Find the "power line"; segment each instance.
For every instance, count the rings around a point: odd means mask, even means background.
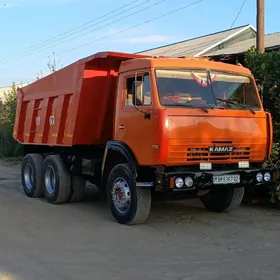
[[[119,31],[114,33],[107,36],[101,37],[95,40],[79,45],[75,47],[59,53],[57,54],[61,54],[69,52],[85,46],[98,41],[103,40],[111,36],[117,35],[130,30],[146,24],[164,17],[169,15],[180,11],[204,1],[205,0],[199,0],[197,1],[192,3],[184,6],[180,8],[173,10],[170,12],[163,14],[159,16],[146,21],[141,23]],[[46,59],[46,56],[45,58],[42,59]]]
[[[28,51],[31,51],[41,46],[44,47],[45,44],[49,45],[49,44],[68,37],[73,35],[81,31],[88,29],[101,23],[114,17],[124,13],[137,7],[151,1],[152,0],[146,0],[133,7],[123,11],[115,15],[105,19],[105,20],[103,18],[110,15],[115,13],[120,10],[129,6],[139,1],[140,0],[135,0],[123,6],[93,20],[91,20],[85,23],[58,35],[49,39],[45,40],[40,43],[33,45],[22,50],[18,52],[0,58],[1,62],[4,58],[5,60],[7,59],[16,57],[25,53]],[[90,24],[100,19],[104,20],[98,22],[94,24]],[[66,34],[71,33],[68,35]]]
[[[57,53],[57,55],[64,54],[80,48],[99,41],[106,39],[112,36],[118,35],[127,31],[134,29],[138,27],[149,23],[154,21],[165,17],[183,10],[196,5],[204,1],[205,0],[199,0],[197,1],[196,1],[187,5],[180,7],[182,8],[175,9],[169,12],[153,18],[132,26],[128,28],[123,29],[119,31],[106,36],[101,37],[83,44],[77,46],[67,50]],[[22,64],[20,64],[19,66],[11,67],[13,68],[18,67],[29,64],[32,62],[27,62]],[[43,57],[42,60],[50,58],[48,57]]]
[[[167,54],[170,56],[170,51],[174,50],[174,54],[171,55],[175,57],[185,55],[186,51],[193,50],[198,48],[199,49],[202,47],[208,47],[216,43],[217,43],[217,39],[213,39],[213,37],[211,41],[208,40],[205,42],[193,45],[183,46],[178,47],[178,44],[183,44],[200,38],[202,37],[197,37],[199,38],[195,38],[181,42],[176,43],[169,46],[164,46],[157,50],[157,55],[161,56]],[[233,29],[231,30],[227,30],[220,32],[226,33],[231,32],[229,31],[235,30]],[[148,52],[149,50],[145,51],[143,52]],[[198,53],[198,51],[194,52],[197,53]],[[227,34],[226,38],[228,36]],[[214,34],[209,34],[212,35]],[[210,35],[205,35],[208,36]]]
[[[25,52],[21,52],[16,55],[5,58],[5,56],[1,61],[0,59],[0,63],[7,62],[11,59],[22,56],[23,55],[31,55],[40,51],[44,51],[45,50],[59,45],[75,39],[82,36],[110,25],[116,22],[125,18],[127,17],[122,18],[117,20],[110,23],[89,31],[81,33],[79,32],[83,32],[82,31],[90,28],[108,20],[140,6],[148,2],[153,1],[151,0],[146,0],[131,8],[125,10],[115,15],[108,18],[102,20],[98,22],[80,30],[74,32],[74,33],[64,36],[61,37],[63,38],[58,38],[53,42],[51,41],[44,45],[40,44],[43,45],[36,50],[36,48],[27,49]],[[69,39],[66,38],[71,36],[76,34],[79,33],[81,34]],[[53,44],[57,41],[64,40],[62,39],[67,39],[63,41],[59,43]],[[51,46],[47,47],[46,46],[50,45],[51,43]],[[133,3],[137,1],[133,1],[132,3]],[[65,32],[65,34],[67,33],[69,32]],[[59,37],[61,36],[57,36],[55,37]],[[124,5],[122,8],[125,7]],[[120,7],[118,10],[121,9]]]
[[[135,0],[127,4],[122,6],[119,8],[112,11],[97,18],[89,21],[74,28],[64,32],[49,39],[47,39],[43,41],[40,43],[33,45],[22,50],[18,52],[9,55],[7,56],[11,56],[33,48],[41,45],[45,43],[53,40],[59,37],[76,30],[89,24],[103,18],[104,17],[111,14],[115,13],[115,12],[120,10],[135,3],[136,2],[140,1],[139,0]],[[3,57],[0,58],[1,60]]]
[[[225,38],[222,39],[221,43],[223,43],[225,39],[229,36],[230,32],[233,27],[235,23],[239,17],[247,1],[248,0],[243,0],[243,1],[234,20],[233,21],[227,34],[225,37]],[[214,56],[215,54],[217,50],[218,49],[216,49],[213,54]]]
[[[237,14],[237,15],[231,25],[230,29],[232,29],[235,23],[239,17],[243,9],[245,4],[247,1],[248,0],[244,0]]]
[[[65,43],[71,41],[75,39],[93,32],[105,27],[109,26],[124,19],[128,18],[132,16],[148,9],[152,7],[160,4],[167,0],[160,0],[160,1],[136,11],[136,12],[129,14],[123,17],[108,23],[92,30],[81,33],[80,34],[76,36],[65,40],[59,43],[57,43],[39,50],[36,50],[30,53],[25,54],[25,56],[29,56],[34,54],[40,52],[47,50],[54,47]],[[8,58],[1,61],[0,59],[0,62],[1,64],[10,62],[10,59],[15,58],[23,55],[18,55],[9,59]],[[147,0],[143,2],[134,7],[133,8],[137,7],[141,5],[150,1],[152,0]],[[131,8],[125,11],[131,10]],[[118,14],[122,14],[124,12],[122,12]],[[104,21],[104,20],[100,22],[99,23],[100,23]],[[94,25],[97,25],[98,23],[97,24]]]
[[[185,54],[185,51],[187,51],[193,48],[192,46],[176,48],[177,46],[177,44],[173,44],[175,45],[167,49],[162,51],[159,50],[159,55],[163,55],[170,52],[172,50],[176,49],[176,54],[172,55],[175,56],[180,56]],[[226,35],[222,40],[221,42],[223,42],[229,35],[232,30],[233,27],[235,23],[239,17],[245,5],[247,0],[244,0],[237,14],[228,31]],[[209,45],[210,42],[208,40],[207,42],[200,44],[196,45],[196,49],[198,47],[206,46]],[[184,51],[177,53],[178,50],[184,50]],[[211,42],[216,42],[216,40],[212,40]],[[214,55],[216,51],[217,50],[215,50]]]

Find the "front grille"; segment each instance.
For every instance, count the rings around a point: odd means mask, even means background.
[[[232,152],[216,153],[212,153],[208,151],[208,148],[197,147],[193,148],[193,147],[187,149],[187,160],[188,162],[197,161],[211,161],[232,160],[249,160],[250,156],[250,147],[235,147]]]

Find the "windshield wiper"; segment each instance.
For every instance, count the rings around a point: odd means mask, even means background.
[[[244,108],[252,112],[252,114],[255,114],[255,111],[247,106],[243,104],[237,103],[233,101],[228,100],[220,98],[216,98],[216,100],[228,103],[228,104],[232,104],[238,106],[242,108]]]
[[[206,108],[193,106],[194,105],[184,104],[177,104],[179,103],[172,105],[173,106],[183,107],[190,108],[200,109],[207,113],[208,113],[208,110]]]
[[[217,106],[217,103],[216,102],[214,89],[212,84],[212,80],[211,75],[209,69],[207,72],[207,78],[209,81],[210,87],[211,85],[211,90],[214,102],[215,102],[215,106]]]

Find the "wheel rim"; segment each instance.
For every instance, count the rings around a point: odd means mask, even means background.
[[[24,170],[24,179],[25,185],[28,190],[31,190],[33,188],[34,182],[34,172],[32,167],[28,163],[28,166],[27,164]]]
[[[48,166],[45,172],[45,185],[46,189],[49,194],[53,194],[55,190],[56,186],[56,177],[54,169],[50,166]]]
[[[131,194],[129,186],[127,182],[123,178],[120,178],[116,179],[113,185],[112,192],[111,190],[112,199],[114,206],[120,213],[124,213],[127,212],[130,206],[131,202]]]

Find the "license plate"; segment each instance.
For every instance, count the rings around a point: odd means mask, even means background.
[[[213,184],[239,184],[240,182],[240,175],[223,175],[219,176],[213,176]]]

